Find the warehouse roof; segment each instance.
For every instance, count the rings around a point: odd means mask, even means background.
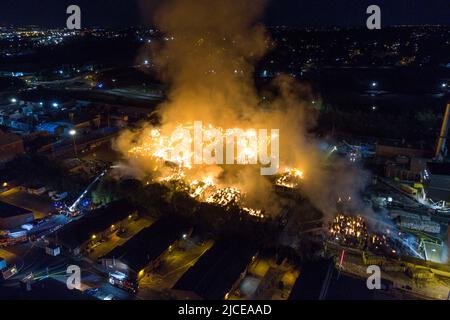
[[[0,132],[0,145],[7,145],[13,143],[18,142],[22,140],[20,136],[17,135],[12,133],[4,133]]]
[[[104,259],[117,259],[124,263],[133,270],[137,272],[159,256],[174,242],[181,237],[182,234],[189,226],[179,219],[175,220],[174,219],[162,218],[150,226],[142,230],[125,243],[117,247],[106,255],[101,258]]]
[[[134,207],[128,200],[120,200],[113,202],[106,206],[95,210],[89,213],[84,217],[68,224],[59,231],[57,235],[59,241],[72,248],[75,248],[89,240],[92,235],[103,231],[112,225],[124,219],[135,211]]]
[[[194,293],[204,299],[216,300],[223,299],[233,285],[239,278],[251,261],[253,256],[257,253],[257,248],[252,244],[239,239],[229,239],[218,242],[200,258],[194,266],[189,269],[175,285],[172,289]]]
[[[31,211],[4,202],[0,201],[0,218],[7,218],[19,215],[27,214],[31,213]]]

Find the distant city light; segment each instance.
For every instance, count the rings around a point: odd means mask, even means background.
[[[43,106],[43,102],[39,102],[39,105],[42,106]]]
[[[147,65],[149,64],[149,60],[144,60],[144,64]]]
[[[378,108],[376,106],[372,106],[372,110],[374,111]]]
[[[377,82],[372,82],[371,85],[372,87],[376,87],[377,86]]]
[[[446,84],[445,82],[441,84],[442,89],[443,88],[446,88],[447,86],[447,82]]]
[[[76,135],[76,130],[73,129],[69,131],[69,134],[72,136]]]
[[[16,103],[17,101],[17,99],[16,98],[12,98],[11,101],[12,103]]]
[[[55,102],[54,103],[53,101],[52,106],[55,108],[59,107],[59,103]]]

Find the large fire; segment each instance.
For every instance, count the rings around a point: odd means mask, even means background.
[[[297,188],[300,184],[302,178],[303,180],[303,171],[296,169],[286,168],[284,171],[276,181],[276,185],[292,189]]]
[[[276,169],[278,169],[278,144],[279,140],[278,133],[278,129],[274,129],[270,130],[270,137],[267,136],[267,130],[263,129],[258,130],[252,129],[243,130],[239,128],[224,129],[220,127],[215,127],[211,125],[204,126],[200,120],[193,123],[187,123],[177,126],[170,136],[162,134],[161,130],[157,129],[152,129],[150,135],[146,137],[142,144],[129,150],[130,155],[149,156],[171,162],[185,168],[190,168],[194,165],[206,163],[225,164],[256,164],[262,158],[268,158],[269,163],[263,164],[271,164],[275,160]],[[267,148],[270,148],[271,153],[269,157]],[[225,146],[226,152],[223,151]]]
[[[237,205],[245,213],[260,218],[264,218],[264,208],[252,208],[245,205],[246,195],[238,185],[226,185],[217,178],[211,175],[207,165],[203,164],[200,166],[204,176],[200,178],[195,178],[190,173],[196,166],[193,162],[194,152],[188,147],[179,152],[173,152],[180,141],[180,137],[176,135],[166,136],[158,129],[152,129],[149,134],[140,145],[135,146],[128,151],[129,157],[152,159],[156,164],[154,169],[161,174],[155,180],[160,183],[178,182],[185,187],[184,190],[193,198],[201,202],[214,204],[226,208]],[[236,162],[242,164],[248,163],[250,159],[258,158],[259,148],[268,146],[257,145],[249,146],[249,141],[254,138],[255,131],[243,131],[245,140],[237,140],[237,149],[244,152],[234,153]],[[298,187],[303,176],[303,172],[299,169],[285,168],[277,176],[275,185],[293,189]],[[201,145],[202,149],[213,150],[218,140],[208,135],[215,130],[220,133],[220,137],[225,140],[227,134],[225,130],[208,125],[207,127],[202,127],[204,138]],[[193,130],[193,125],[189,123],[176,127],[189,130]],[[164,166],[165,170],[157,171]],[[192,144],[192,140],[187,141]]]
[[[341,245],[360,249],[391,256],[396,256],[404,254],[411,255],[422,258],[412,244],[408,243],[408,235],[401,232],[389,229],[379,230],[376,232],[369,232],[365,219],[360,215],[354,216],[341,214],[337,214],[334,219],[329,230],[330,240]]]
[[[360,216],[347,216],[342,214],[338,214],[334,219],[332,225],[330,229],[330,233],[335,241],[345,245],[349,245],[353,246],[360,247],[364,246],[367,240],[368,236],[366,225],[364,219]]]

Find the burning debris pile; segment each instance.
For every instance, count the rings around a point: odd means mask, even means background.
[[[238,128],[226,129],[210,125],[204,126],[200,120],[193,124],[189,123],[182,124],[177,126],[171,135],[162,134],[160,129],[153,128],[148,136],[146,134],[140,144],[129,149],[127,153],[131,156],[151,157],[170,162],[183,168],[192,168],[193,165],[204,164],[257,164],[259,158],[263,157],[267,158],[267,149],[270,148],[272,157],[275,157],[274,151],[278,152],[278,130],[271,130],[270,139],[267,135],[267,130],[258,131],[254,129],[243,130]],[[291,173],[303,175],[299,170],[293,170]],[[273,160],[279,161],[271,157],[268,161],[271,165]],[[278,167],[278,161],[273,164]],[[226,146],[226,155],[223,147]]]
[[[389,247],[388,241],[386,236],[385,235],[371,234],[368,240],[369,242],[369,247],[373,248],[375,251],[383,248]],[[396,251],[394,248],[392,253],[396,253]]]
[[[352,217],[354,216],[347,216],[342,214],[338,214],[334,219],[331,226],[330,233],[332,237],[337,242],[343,245],[356,247],[363,248],[367,241],[368,237],[367,228],[364,219],[360,216]]]
[[[210,168],[205,165],[192,163],[196,156],[204,157],[204,151],[198,156],[192,148],[193,140],[188,137],[179,152],[175,152],[180,145],[180,140],[184,138],[177,134],[169,136],[162,134],[161,130],[153,128],[143,140],[141,144],[134,146],[128,150],[129,157],[139,159],[150,159],[154,165],[154,171],[158,173],[157,183],[178,183],[178,189],[182,188],[192,197],[199,201],[218,205],[225,208],[237,205],[244,213],[260,218],[264,217],[263,210],[245,206],[246,195],[239,187],[221,182],[218,178],[209,175]],[[243,139],[237,139],[237,153],[233,152],[234,161],[239,164],[245,164],[257,158],[261,148],[267,148],[267,146],[253,143],[256,132],[250,130],[239,132],[243,134]],[[225,142],[228,136],[236,134],[239,129],[225,130],[208,125],[207,127],[201,126],[202,136],[201,143],[198,147],[202,150],[207,150],[213,154],[217,147]],[[275,185],[293,189],[298,187],[303,176],[303,172],[299,169],[287,168],[278,175]],[[196,129],[192,124],[187,123],[176,127],[185,132],[191,132]],[[198,172],[200,168],[202,177],[195,180],[193,172]],[[211,132],[215,132],[215,138],[211,137]]]
[[[243,212],[252,216],[260,218],[264,218],[263,209],[258,209],[250,208],[243,206],[245,199],[245,195],[238,188],[232,187],[225,187],[221,188],[215,185],[213,178],[208,177],[201,181],[195,180],[189,183],[188,194],[199,201],[217,205],[224,208],[237,207]]]
[[[286,169],[284,173],[282,173],[275,183],[277,186],[284,187],[290,189],[294,189],[300,186],[301,180],[303,177],[303,172],[297,169],[288,169],[290,168]]]
[[[230,187],[226,187],[226,188],[216,190],[213,194],[206,199],[206,202],[211,203],[217,204],[221,206],[226,207],[230,205],[239,203],[241,199],[241,194],[239,190],[235,188]]]
[[[423,258],[406,239],[401,238],[408,235],[388,229],[384,230],[382,234],[379,232],[373,232],[369,231],[366,223],[363,217],[359,215],[355,216],[351,216],[342,214],[337,214],[332,223],[329,232],[330,241],[345,246],[356,248],[363,250],[368,250],[374,253],[390,256],[409,255],[416,257]]]

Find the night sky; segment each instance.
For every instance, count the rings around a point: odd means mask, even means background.
[[[266,12],[265,23],[269,25],[312,26],[326,26],[365,25],[366,16],[365,12],[368,5],[373,4],[380,5],[382,12],[382,26],[410,24],[418,25],[423,24],[450,24],[450,4],[448,0],[310,0],[270,0]],[[51,27],[65,27],[66,16],[65,10],[69,4],[78,4],[82,10],[82,22],[84,26],[117,27],[121,26],[142,25],[142,14],[139,10],[138,0],[0,0],[0,25],[28,25],[32,24]],[[156,6],[160,0],[147,0]],[[151,17],[152,13],[148,11],[147,16]]]

